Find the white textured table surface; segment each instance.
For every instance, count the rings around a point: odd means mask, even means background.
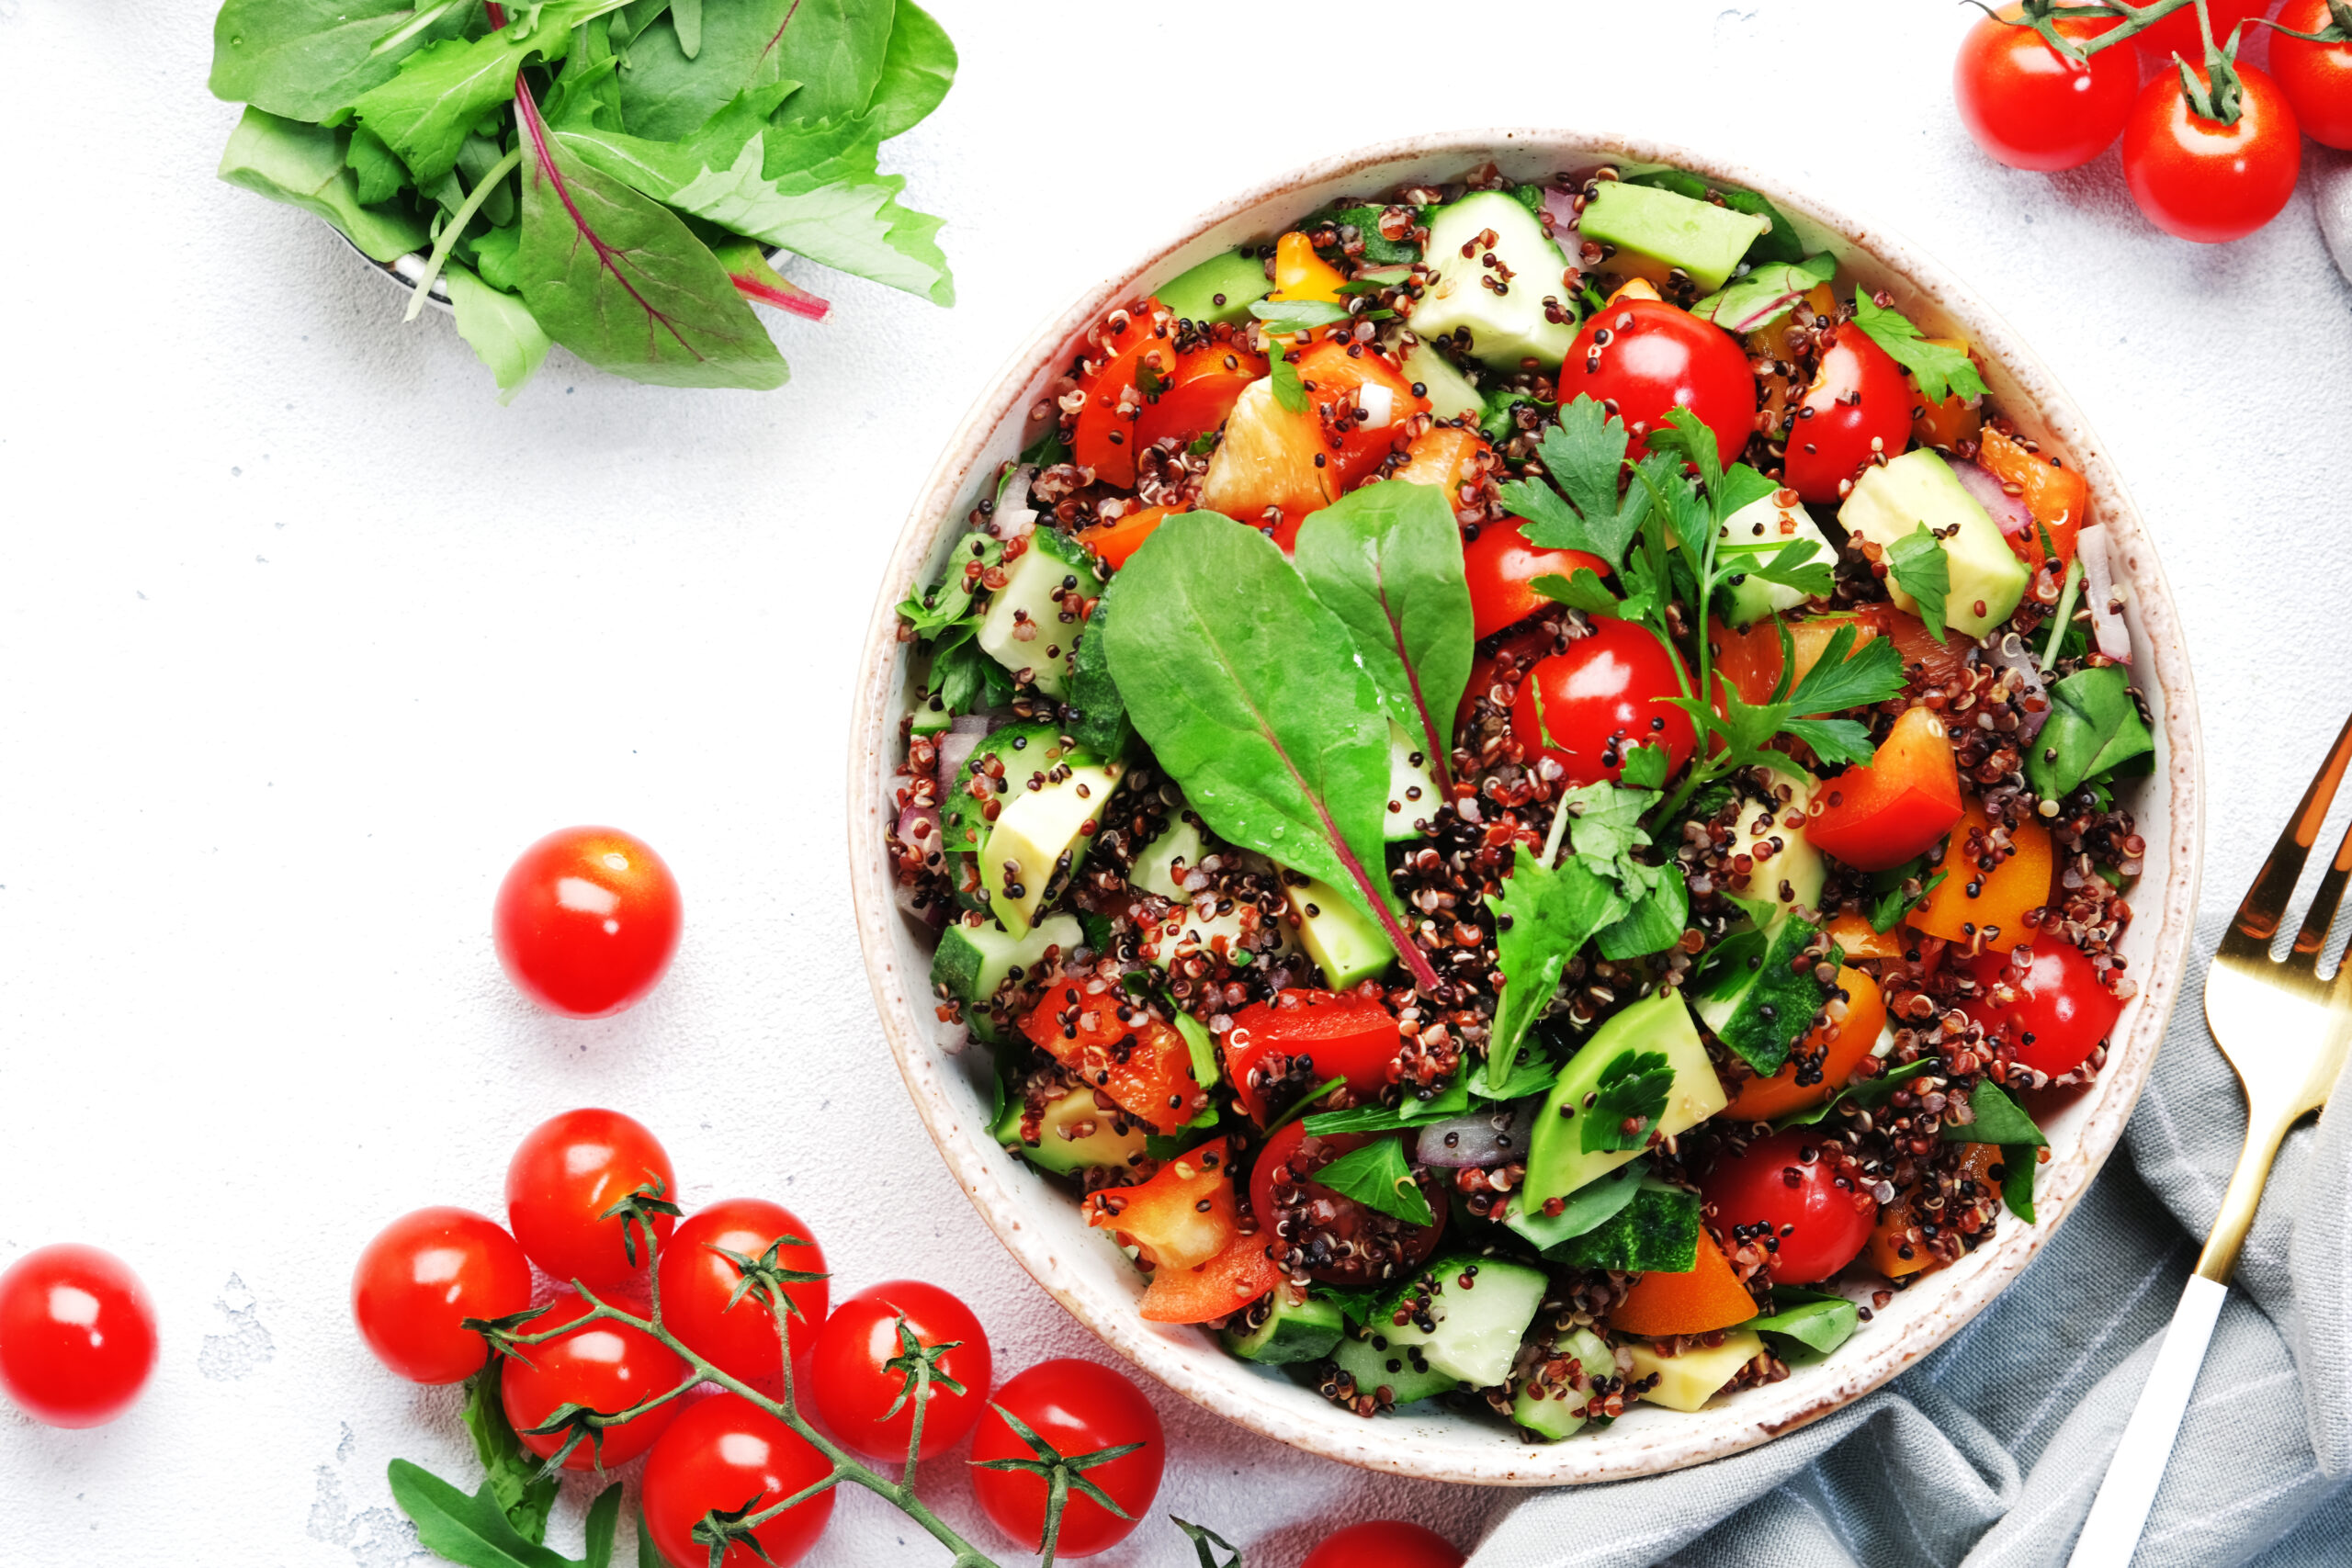
[[[2036,344],[2119,457],[2161,545],[2193,639],[2215,802],[2210,886],[2233,897],[2341,712],[2352,420],[2352,293],[2327,265],[2306,193],[2258,237],[2213,251],[2170,242],[2137,220],[2112,159],[2055,180],[1997,170],[1964,141],[1946,85],[1953,40],[1973,13],[1940,0],[1311,7],[1204,0],[1180,7],[936,2],[964,62],[944,109],[894,149],[913,204],[944,213],[963,303],[952,312],[808,268],[835,319],[778,328],[796,380],[766,396],[645,389],[555,359],[509,411],[442,317],[401,326],[400,298],[320,225],[210,178],[234,110],[203,94],[212,7],[197,0],[0,0],[0,132],[14,153],[0,286],[11,323],[0,496],[0,1265],[48,1240],[88,1239],[131,1259],[158,1299],[164,1357],[143,1404],[110,1429],[63,1434],[0,1412],[0,1558],[30,1568],[131,1560],[220,1568],[391,1568],[413,1553],[382,1480],[391,1456],[471,1476],[452,1400],[380,1372],[350,1329],[345,1294],[357,1248],[390,1215],[435,1201],[495,1211],[514,1141],[556,1110],[601,1102],[632,1111],[667,1141],[690,1203],[743,1191],[785,1200],[818,1231],[845,1286],[920,1273],[972,1300],[1011,1366],[1096,1348],[989,1239],[930,1149],[887,1061],[846,917],[842,756],[857,645],[903,505],[982,378],[1067,295],[1224,194],[1311,157],[1414,130],[1507,123],[1622,129],[1727,151],[1904,231],[1974,284]],[[632,1015],[584,1025],[534,1013],[500,976],[486,932],[491,894],[510,856],[544,829],[582,819],[614,821],[650,839],[683,878],[689,924],[672,978]],[[1287,1568],[1329,1523],[1403,1512],[1469,1539],[1498,1497],[1363,1475],[1257,1440],[1162,1394],[1173,1454],[1161,1504],[1250,1545],[1252,1568]],[[814,1564],[934,1563],[941,1555],[876,1500],[848,1495]],[[1101,1562],[1174,1567],[1192,1553],[1159,1521]],[[986,1530],[944,1464],[946,1508]]]

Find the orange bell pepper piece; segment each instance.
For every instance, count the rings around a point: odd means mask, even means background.
[[[1815,793],[1806,831],[1810,843],[1861,871],[1892,869],[1931,847],[1962,818],[1963,807],[1954,758],[1943,722],[1930,709],[1916,706],[1904,712],[1869,764],[1849,768]]]
[[[1311,300],[1336,303],[1341,299],[1340,289],[1348,281],[1343,274],[1317,256],[1306,233],[1292,231],[1277,240],[1273,279],[1275,287],[1270,298],[1276,300]]]
[[[1218,1137],[1170,1160],[1143,1184],[1099,1190],[1088,1197],[1084,1206],[1090,1226],[1113,1229],[1140,1249],[1159,1269],[1190,1269],[1218,1257],[1238,1235],[1237,1201],[1227,1141]]]
[[[1983,429],[1981,407],[1970,407],[1965,400],[1955,393],[1938,404],[1928,404],[1922,397],[1915,411],[1914,435],[1919,444],[1951,451],[1962,442],[1978,438]],[[1963,340],[1952,338],[1930,338],[1923,341],[1937,346],[1968,352],[1969,344]],[[1906,370],[1905,378],[1912,384],[1915,396],[1919,392],[1916,379]]]
[[[1188,1269],[1157,1269],[1139,1305],[1137,1314],[1147,1321],[1175,1324],[1209,1322],[1234,1314],[1285,1280],[1285,1270],[1268,1258],[1264,1235],[1238,1235],[1207,1262]]]
[[[1890,1280],[1943,1267],[1943,1260],[1925,1247],[1917,1247],[1906,1240],[1906,1233],[1918,1222],[1908,1197],[1905,1196],[1882,1208],[1862,1258]],[[1990,1175],[1990,1168],[2000,1160],[2002,1152],[1998,1145],[1969,1144],[1963,1153],[1960,1174],[1963,1181],[1974,1181],[1982,1190],[1980,1196],[1991,1196],[1998,1187]]]
[[[1142,508],[1111,522],[1084,529],[1079,536],[1080,540],[1111,569],[1119,570],[1173,509],[1163,505]]]
[[[1701,1230],[1694,1269],[1685,1273],[1651,1273],[1642,1276],[1611,1314],[1611,1324],[1620,1331],[1653,1337],[1705,1333],[1744,1322],[1757,1314],[1757,1304],[1710,1234]]]
[[[1833,1032],[1826,1021],[1792,1051],[1779,1071],[1769,1078],[1750,1078],[1727,1106],[1724,1114],[1737,1122],[1764,1122],[1821,1102],[1844,1086],[1861,1059],[1871,1052],[1885,1017],[1882,990],[1872,976],[1849,966],[1841,966],[1837,985],[1848,994],[1846,1020]],[[1800,1084],[1800,1070],[1818,1064],[1819,1071],[1813,1082]]]
[[[1991,825],[1978,803],[1970,800],[1938,869],[1944,878],[1907,917],[1907,923],[1928,935],[1962,944],[1983,932],[1983,949],[2005,953],[2032,934],[2021,917],[2049,902],[2055,858],[2049,831],[2030,818],[2009,832],[2015,852],[1989,871],[1982,869],[1971,840],[1979,844]]]
[[[1994,428],[1983,431],[1977,461],[2006,485],[2018,485],[2030,514],[2048,533],[2062,567],[2075,559],[2078,533],[2090,520],[2090,497],[2086,479],[2079,471],[2058,465],[2052,459],[2030,452]],[[2039,538],[2033,540],[2035,558],[2041,554]]]
[[[1904,950],[1903,941],[1895,928],[1884,932],[1876,931],[1866,918],[1859,914],[1841,914],[1829,920],[1826,931],[1848,959],[1860,958],[1881,960],[1900,957]]]

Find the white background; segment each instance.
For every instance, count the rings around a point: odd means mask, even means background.
[[[266,1568],[384,1568],[409,1559],[382,1478],[394,1455],[472,1481],[452,1396],[396,1382],[366,1355],[346,1316],[347,1273],[364,1240],[398,1212],[444,1201],[495,1212],[514,1142],[546,1115],[582,1103],[626,1108],[666,1140],[691,1202],[742,1192],[784,1200],[817,1231],[844,1287],[915,1273],[963,1292],[989,1325],[1003,1367],[1098,1348],[1008,1261],[935,1159],[887,1060],[845,910],[843,746],[859,640],[902,511],[961,412],[1006,355],[1061,301],[1225,194],[1312,157],[1416,130],[1540,123],[1646,133],[1733,154],[1907,232],[1973,284],[2038,346],[2119,457],[2169,564],[2202,683],[2216,897],[2234,896],[2340,715],[2352,415],[2351,292],[2326,264],[2305,194],[2257,237],[2216,250],[2171,242],[2137,220],[2112,158],[2055,179],[1996,169],[1964,140],[1947,87],[1954,40],[1974,13],[1942,0],[1308,6],[1203,0],[1166,6],[936,2],[964,62],[944,109],[890,151],[915,205],[944,213],[962,303],[951,311],[807,267],[799,275],[839,307],[826,325],[773,317],[796,379],[770,395],[642,389],[555,358],[509,410],[442,315],[403,326],[399,295],[315,221],[211,178],[235,109],[205,95],[211,8],[198,0],[0,0],[0,138],[11,151],[0,283],[8,325],[0,488],[0,1266],[45,1241],[87,1239],[131,1259],[159,1303],[163,1360],[142,1404],[110,1429],[56,1433],[0,1410],[0,1559],[35,1568],[104,1561]],[[500,976],[486,930],[496,879],[530,839],[577,820],[625,825],[668,856],[686,889],[687,933],[672,977],[634,1014],[589,1025],[539,1016]],[[1387,1512],[1440,1523],[1467,1543],[1501,1496],[1371,1477],[1253,1438],[1155,1389],[1173,1453],[1161,1506],[1221,1527],[1263,1568],[1288,1568],[1328,1525]],[[942,1554],[874,1498],[846,1495],[815,1564],[937,1563]],[[1189,1564],[1181,1537],[1155,1518],[1106,1564]],[[946,1464],[943,1506],[994,1540]]]

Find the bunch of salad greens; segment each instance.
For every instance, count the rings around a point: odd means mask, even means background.
[[[437,279],[446,287],[459,329],[511,400],[557,342],[590,364],[643,381],[673,386],[771,389],[787,379],[787,367],[750,300],[821,320],[829,307],[775,271],[771,252],[788,252],[949,305],[954,288],[935,236],[942,221],[899,205],[904,177],[879,173],[878,148],[936,108],[953,83],[956,51],[936,20],[907,0],[226,0],[217,19],[210,90],[247,107],[220,165],[222,179],[322,216],[379,264],[430,249],[410,317]]]

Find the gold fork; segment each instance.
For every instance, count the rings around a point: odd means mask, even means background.
[[[2203,996],[2210,1031],[2239,1077],[2246,1100],[2248,1122],[2245,1145],[2205,1247],[2181,1299],[2071,1559],[2068,1568],[2125,1568],[2133,1555],[2276,1154],[2291,1125],[2324,1105],[2352,1043],[2352,964],[2340,963],[2334,978],[2321,979],[2318,961],[2352,877],[2352,829],[2346,830],[2286,958],[2274,961],[2269,949],[2352,757],[2352,718],[2348,720],[2239,908],[2212,960]]]

